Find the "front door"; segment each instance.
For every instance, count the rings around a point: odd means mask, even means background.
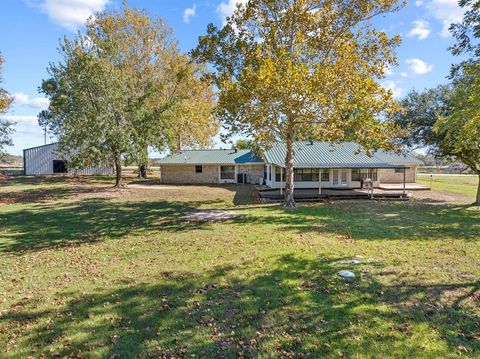
[[[348,170],[346,169],[337,170],[339,169],[333,169],[332,174],[332,182],[333,186],[347,186],[348,184]]]

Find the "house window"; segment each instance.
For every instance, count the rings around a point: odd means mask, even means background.
[[[278,167],[276,165],[275,170],[275,181],[278,182],[285,181],[286,173],[284,168]],[[279,171],[282,171],[283,175],[282,174],[283,178],[281,178],[281,172]]]
[[[221,179],[224,180],[235,180],[235,166],[221,166]]]
[[[368,178],[372,179],[373,181],[377,181],[377,169],[352,169],[352,181],[359,181],[364,180]]]
[[[324,182],[329,182],[330,180],[330,170],[328,169],[322,169],[321,172],[321,181]]]
[[[203,167],[201,165],[197,165],[196,167],[195,165],[195,172],[198,173],[202,173],[203,171]]]
[[[67,166],[67,162],[63,160],[53,160],[53,173],[67,173],[68,171]]]
[[[316,183],[319,179],[319,173],[318,169],[310,168],[296,168],[298,169],[294,169],[294,181],[299,182],[310,182],[315,181]]]
[[[404,171],[404,169],[402,168],[395,168],[395,173],[403,173]]]

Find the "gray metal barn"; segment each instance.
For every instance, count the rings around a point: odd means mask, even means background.
[[[113,167],[108,165],[79,169],[69,168],[68,164],[69,159],[57,153],[58,143],[53,143],[45,145],[29,148],[23,150],[24,166],[24,171],[25,175],[41,175],[64,174],[93,175],[110,175],[114,173]]]

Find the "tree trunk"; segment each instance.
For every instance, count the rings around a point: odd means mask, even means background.
[[[475,200],[474,205],[479,206],[480,206],[480,172],[478,175],[479,179],[479,182],[477,190],[476,201]]]
[[[293,137],[289,134],[286,139],[286,150],[287,150],[285,162],[286,172],[285,198],[284,207],[287,208],[294,208],[296,205],[294,198],[294,173],[293,162],[294,158],[293,141]]]
[[[138,167],[138,178],[142,178],[146,179],[147,177],[147,165],[145,164],[140,164]]]
[[[177,153],[180,153],[182,149],[182,141],[181,134],[178,134],[178,137],[176,145],[176,149]]]
[[[115,156],[115,162],[116,178],[116,182],[114,187],[117,188],[122,186],[122,167],[120,158],[117,156]]]
[[[140,154],[138,158],[138,178],[145,179],[147,178],[148,158],[148,145],[141,145],[141,150]]]

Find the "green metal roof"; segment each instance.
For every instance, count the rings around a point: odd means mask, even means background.
[[[307,168],[311,167],[322,168],[404,168],[409,164],[421,163],[411,155],[399,155],[393,152],[375,151],[369,156],[358,143],[346,142],[338,144],[333,144],[328,142],[310,141],[304,141],[294,143],[294,168]],[[267,163],[282,167],[285,165],[286,148],[285,143],[279,142],[263,153],[264,160],[254,155],[251,150],[216,149],[210,150],[186,150],[168,156],[160,160],[160,164],[224,164]]]
[[[211,150],[184,150],[178,153],[169,155],[159,160],[160,164],[234,164],[257,163],[262,164],[263,160],[254,155],[251,150],[239,150],[235,151],[234,149],[213,149]]]
[[[302,142],[295,142],[294,147],[294,167],[299,168],[319,167],[324,168],[406,168],[402,163],[411,162],[402,160],[400,156],[388,153],[391,159],[397,159],[398,162],[388,162],[374,155],[368,156],[359,144],[351,142],[347,142],[336,144],[327,142],[311,141],[304,141]],[[281,167],[285,167],[286,147],[285,143],[275,143],[269,150],[264,152],[265,162],[276,165]]]
[[[422,164],[422,161],[419,160],[410,154],[398,154],[394,152],[387,152],[383,150],[378,150],[373,152],[373,155],[377,158],[384,162],[394,164],[400,163],[403,164]]]

